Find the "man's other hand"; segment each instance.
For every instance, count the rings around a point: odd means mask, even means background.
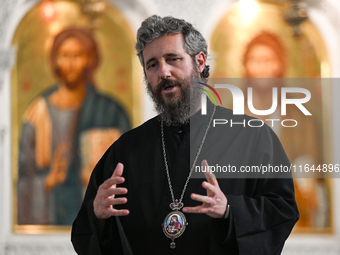
[[[207,169],[207,171],[204,173],[207,180],[202,183],[203,188],[207,189],[207,195],[205,196],[193,193],[191,195],[191,199],[202,202],[203,204],[199,206],[193,207],[184,207],[182,212],[189,213],[204,213],[213,218],[222,218],[226,210],[227,204],[227,198],[221,190],[214,174],[213,174],[208,171],[208,164],[206,160],[203,160],[202,163],[203,169]]]
[[[123,204],[127,203],[127,198],[123,197],[115,198],[116,195],[126,194],[128,191],[126,188],[120,187],[117,188],[117,184],[122,184],[126,180],[122,176],[124,166],[120,163],[118,163],[115,170],[110,178],[106,180],[103,184],[99,186],[96,196],[93,203],[95,216],[99,219],[106,219],[112,216],[125,216],[129,214],[129,210],[124,209],[122,210],[116,210],[113,205]]]

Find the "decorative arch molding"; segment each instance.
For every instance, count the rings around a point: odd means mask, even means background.
[[[17,28],[20,22],[29,10],[38,3],[43,0],[1,0],[0,19],[0,48],[9,48],[11,44],[12,39]],[[133,29],[139,27],[139,22],[145,18],[148,14],[144,5],[138,0],[127,0],[123,1],[115,0],[106,0],[110,3],[116,7],[124,16],[128,21]]]
[[[337,31],[340,26],[340,18],[339,14],[340,10],[340,3],[332,0],[314,1],[309,1],[307,6],[308,10],[309,18],[318,29],[327,47],[329,55],[331,68],[331,73],[332,77],[340,77],[340,59],[336,56],[340,56],[340,35]]]

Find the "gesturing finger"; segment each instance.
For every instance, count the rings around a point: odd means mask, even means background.
[[[113,173],[111,178],[118,177],[122,176],[124,167],[122,163],[118,163]]]
[[[202,214],[206,213],[205,214],[210,212],[213,210],[209,207],[205,207],[201,205],[200,206],[192,207],[185,207],[183,208],[183,212],[190,213]]]
[[[99,188],[106,189],[110,188],[112,185],[116,185],[119,184],[124,183],[125,179],[122,177],[116,177],[114,178],[110,178],[105,181],[101,184]]]
[[[218,185],[216,178],[216,176],[210,171],[209,166],[207,160],[203,160],[201,164],[202,164],[202,169],[206,169],[208,170],[204,172],[204,174],[208,182],[213,185]]]
[[[194,200],[202,202],[208,204],[214,205],[215,203],[214,199],[210,197],[197,194],[191,194],[191,198]]]
[[[215,193],[216,195],[219,190],[218,186],[215,186],[208,182],[203,182],[202,184],[203,188],[205,188],[206,189],[208,193],[206,193],[210,196],[214,195]]]
[[[110,215],[113,216],[125,216],[129,214],[129,210],[125,209],[119,210],[115,210],[115,208],[113,214]]]
[[[115,188],[113,187],[102,191],[101,196],[104,198],[109,197],[113,195],[121,195],[129,193],[127,189],[122,187],[123,188]]]
[[[96,215],[99,219],[105,219],[110,217],[111,216],[125,216],[129,214],[129,210],[125,209],[117,210],[111,207],[110,208],[106,208],[99,213],[98,216]]]
[[[124,198],[116,198],[112,197],[107,199],[106,199],[104,203],[104,205],[106,205],[108,207],[112,205],[126,204],[127,202],[127,198],[123,197]]]

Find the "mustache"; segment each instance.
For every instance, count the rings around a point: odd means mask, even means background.
[[[182,87],[182,83],[179,81],[177,80],[166,79],[162,80],[158,85],[157,84],[156,91],[159,92],[166,86],[177,86]]]

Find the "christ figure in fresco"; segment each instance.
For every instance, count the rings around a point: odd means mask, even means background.
[[[99,56],[96,42],[91,34],[83,29],[75,28],[69,28],[58,34],[54,39],[50,57],[52,69],[58,80],[57,84],[50,87],[31,102],[23,116],[19,150],[19,173],[17,191],[18,225],[71,225],[79,210],[83,196],[83,192],[88,182],[92,169],[105,151],[121,134],[130,129],[130,121],[123,107],[112,98],[99,92],[93,81],[93,75],[99,63]]]
[[[284,78],[286,67],[286,50],[278,37],[274,34],[266,31],[263,31],[250,41],[246,47],[243,57],[244,78],[265,78],[263,79],[247,79],[247,87],[253,87],[252,97],[254,108],[258,110],[266,110],[271,108],[272,104],[272,91],[275,86],[278,92],[278,106],[276,110],[273,114],[265,116],[256,116],[245,107],[247,114],[263,120],[268,119],[286,119],[295,119],[299,124],[295,127],[284,127],[277,121],[274,125],[270,124],[278,136],[292,164],[297,166],[302,165],[309,164],[309,166],[322,164],[322,155],[321,144],[315,122],[315,119],[311,116],[306,116],[294,105],[287,105],[287,116],[281,116],[281,95],[280,93],[284,80],[275,78]],[[296,198],[300,214],[300,219],[296,225],[299,228],[324,228],[328,226],[328,212],[329,208],[325,184],[323,179],[311,178],[294,178]]]

